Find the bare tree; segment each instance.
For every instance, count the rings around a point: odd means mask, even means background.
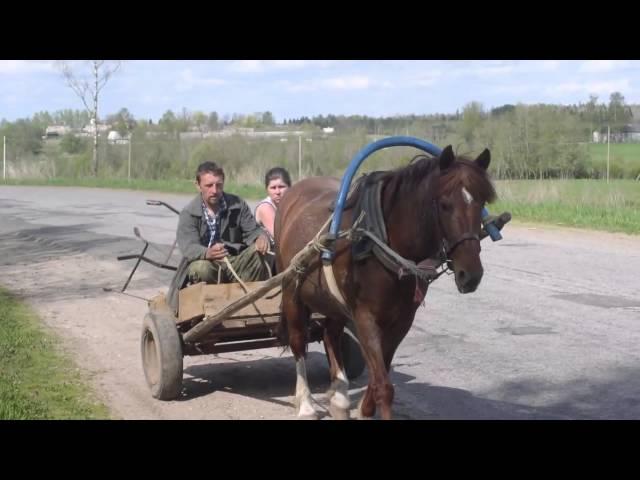
[[[90,68],[90,74],[83,76],[73,71],[72,65],[65,61],[60,61],[56,63],[62,73],[68,86],[75,92],[82,101],[93,123],[94,128],[93,151],[93,161],[94,175],[98,176],[98,153],[97,149],[98,139],[98,106],[99,94],[109,79],[121,66],[121,61],[115,61],[108,63],[103,60],[93,60],[88,61]]]

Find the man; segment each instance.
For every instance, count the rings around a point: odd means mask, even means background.
[[[269,247],[268,236],[257,224],[246,202],[238,197],[223,191],[225,177],[223,168],[213,162],[204,162],[198,168],[196,174],[196,184],[199,194],[181,211],[177,232],[177,240],[178,246],[183,255],[169,290],[168,299],[170,307],[177,313],[178,307],[178,293],[188,282],[195,283],[201,282],[212,283],[227,283],[235,281],[231,273],[226,267],[223,259],[227,256],[234,269],[243,281],[256,281],[268,279],[269,273],[263,258]]]

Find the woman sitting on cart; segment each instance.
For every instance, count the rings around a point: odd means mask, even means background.
[[[291,186],[291,179],[288,171],[281,167],[273,167],[265,174],[265,187],[267,191],[267,197],[258,203],[255,209],[254,215],[259,225],[263,226],[268,233],[273,246],[274,232],[274,222],[277,208],[284,194]]]
[[[200,193],[181,211],[177,232],[177,244],[183,256],[169,289],[168,299],[170,307],[176,312],[178,305],[178,291],[190,283],[229,283],[235,281],[224,260],[226,258],[243,281],[261,281],[269,278],[269,270],[263,259],[269,247],[269,236],[256,222],[246,202],[237,196],[223,192],[225,178],[224,169],[213,162],[208,161],[199,165],[196,174],[196,187]]]

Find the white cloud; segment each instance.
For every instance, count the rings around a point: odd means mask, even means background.
[[[545,94],[555,97],[573,93],[596,94],[603,95],[618,91],[625,93],[630,92],[632,89],[628,78],[622,78],[617,80],[594,82],[596,81],[586,82],[567,82],[545,89]]]
[[[369,88],[372,84],[371,80],[368,77],[359,75],[352,75],[350,76],[336,77],[322,80],[321,84],[328,89],[348,90],[357,89],[364,89]]]
[[[561,66],[562,62],[558,60],[543,60],[541,61],[532,61],[530,65],[532,71],[550,71],[557,70]]]
[[[0,74],[15,74],[39,72],[45,72],[54,71],[54,62],[50,61],[22,60],[0,60]]]
[[[182,91],[190,90],[195,87],[208,86],[219,86],[227,84],[228,82],[222,79],[217,78],[195,77],[191,69],[185,69],[180,72],[179,77],[180,77],[179,82],[177,86],[177,90]]]
[[[454,78],[458,78],[468,76],[472,76],[484,79],[491,79],[497,77],[502,77],[511,76],[517,74],[526,74],[540,72],[548,72],[557,70],[564,62],[556,60],[536,60],[532,61],[526,60],[477,60],[475,61],[452,61],[446,62],[448,68],[446,72],[446,76]]]
[[[529,84],[508,84],[506,85],[498,85],[487,89],[487,92],[491,94],[521,95],[541,89],[539,85]]]
[[[419,74],[410,76],[407,80],[403,83],[410,87],[429,87],[435,84],[443,75],[442,71],[437,69],[429,70]]]
[[[393,85],[388,81],[373,81],[370,77],[359,75],[348,75],[342,76],[308,81],[301,83],[293,83],[289,81],[284,81],[279,83],[282,87],[291,92],[308,92],[320,90],[360,90],[374,87],[389,88]]]
[[[593,73],[609,72],[627,67],[629,65],[629,61],[623,60],[590,60],[583,62],[579,69],[580,72]]]
[[[237,61],[233,61],[228,68],[230,71],[251,73],[252,72],[262,72],[270,70],[291,70],[302,69],[308,67],[320,67],[325,68],[335,63],[334,61],[322,60],[241,60]]]

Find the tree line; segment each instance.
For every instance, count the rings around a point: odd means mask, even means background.
[[[135,116],[126,108],[103,116],[99,123],[106,123],[123,138],[131,140],[131,144],[109,144],[105,132],[100,135],[97,153],[101,159],[101,171],[93,170],[92,138],[69,133],[56,140],[44,139],[46,126],[63,125],[78,130],[90,122],[89,112],[80,110],[41,111],[29,118],[0,122],[0,134],[7,137],[7,159],[21,175],[37,172],[58,176],[126,176],[130,154],[132,158],[132,176],[143,178],[188,178],[199,161],[209,158],[217,159],[236,175],[249,181],[259,181],[262,171],[274,165],[283,165],[297,172],[299,160],[306,175],[324,174],[340,175],[354,154],[372,140],[389,135],[410,135],[425,139],[441,146],[452,144],[458,153],[472,155],[487,147],[492,151],[492,174],[498,178],[599,178],[604,174],[603,166],[593,157],[590,146],[594,131],[605,135],[608,127],[613,134],[623,133],[632,120],[637,106],[626,104],[623,94],[615,92],[603,103],[593,94],[586,102],[575,105],[506,105],[487,110],[480,102],[470,102],[454,113],[381,117],[330,115],[282,119],[280,124],[271,112],[220,115],[216,112],[167,110],[157,122]],[[372,164],[379,168],[391,168],[405,164],[416,152],[410,148],[377,153]],[[241,129],[290,131],[290,138],[260,138],[243,135]],[[619,167],[611,176],[634,178],[640,173],[640,161]],[[238,126],[238,133],[227,136],[205,135]],[[304,132],[303,146],[299,145],[293,132]],[[333,127],[335,133],[323,133],[324,127]],[[184,132],[201,133],[187,139]]]

